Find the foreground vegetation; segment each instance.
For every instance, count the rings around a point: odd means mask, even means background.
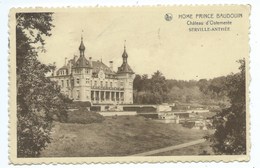
[[[52,23],[52,13],[16,13],[16,50],[17,94],[17,157],[36,157],[40,155],[41,150],[47,146],[50,141],[50,132],[52,128],[52,119],[54,115],[60,121],[64,122],[67,118],[66,109],[67,111],[67,104],[71,101],[61,93],[59,87],[55,83],[50,81],[50,79],[46,77],[46,73],[50,73],[54,66],[42,64],[38,59],[38,52],[44,51],[45,38],[51,35],[51,30],[54,26]]]
[[[53,156],[58,157],[71,157],[82,156],[86,157],[99,156],[123,156],[130,155],[147,151],[180,144],[194,140],[200,139],[209,132],[206,131],[189,129],[177,124],[169,124],[159,123],[155,121],[138,116],[119,116],[117,117],[107,117],[102,123],[82,124],[61,123],[59,122],[56,123],[51,136],[52,138],[51,144],[42,152],[41,157],[49,157]]]

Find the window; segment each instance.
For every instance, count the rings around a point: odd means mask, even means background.
[[[123,82],[120,82],[120,86],[123,86]]]
[[[80,97],[80,93],[78,89],[77,92],[76,98],[79,99]]]
[[[79,84],[79,78],[77,78],[77,84]]]
[[[97,81],[94,81],[94,86],[97,86]]]
[[[88,100],[89,96],[89,92],[90,91],[86,90],[86,97]]]
[[[69,80],[67,80],[67,87],[69,87]]]
[[[108,82],[106,81],[105,87],[108,87]]]
[[[103,87],[103,81],[100,82],[101,87]]]
[[[112,87],[113,86],[111,81],[110,83],[110,87]]]
[[[86,78],[86,84],[90,83],[89,82],[89,78]]]
[[[62,79],[61,82],[62,87],[64,87],[64,81]]]

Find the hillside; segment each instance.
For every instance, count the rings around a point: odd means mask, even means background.
[[[187,129],[177,124],[166,124],[157,122],[154,120],[146,119],[139,116],[122,116],[120,117],[107,117],[102,123],[82,124],[72,124],[56,122],[52,134],[52,140],[50,145],[41,153],[41,157],[68,157],[72,156],[76,157],[82,156],[86,157],[99,156],[125,156],[148,151],[174,145],[180,144],[194,140],[201,139],[208,131]]]

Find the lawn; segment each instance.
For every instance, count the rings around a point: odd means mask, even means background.
[[[81,124],[71,123],[62,123],[56,122],[52,132],[52,140],[46,149],[41,152],[41,157],[79,157],[112,156],[125,156],[148,151],[157,149],[173,145],[177,145],[194,140],[200,139],[208,132],[206,131],[189,129],[177,124],[170,124],[160,123],[153,120],[144,118],[140,116],[120,116],[116,117],[106,117],[102,123]]]

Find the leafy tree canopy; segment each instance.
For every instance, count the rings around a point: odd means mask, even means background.
[[[18,157],[35,157],[40,155],[40,151],[50,143],[50,133],[52,126],[52,120],[54,115],[57,116],[60,121],[66,121],[66,110],[67,108],[66,103],[70,101],[60,93],[60,88],[48,78],[46,78],[46,73],[50,72],[55,67],[43,64],[38,60],[38,52],[44,51],[45,37],[51,36],[51,29],[54,27],[52,23],[52,13],[16,13],[16,40],[17,86],[17,153]]]
[[[227,92],[228,98],[229,96],[231,106],[223,110],[214,117],[213,125],[216,129],[215,133],[211,136],[206,137],[212,142],[213,142],[212,146],[216,154],[234,154],[238,155],[242,154],[246,154],[246,91],[245,68],[245,59],[237,61],[240,63],[240,73],[234,74],[228,76],[223,88]]]

